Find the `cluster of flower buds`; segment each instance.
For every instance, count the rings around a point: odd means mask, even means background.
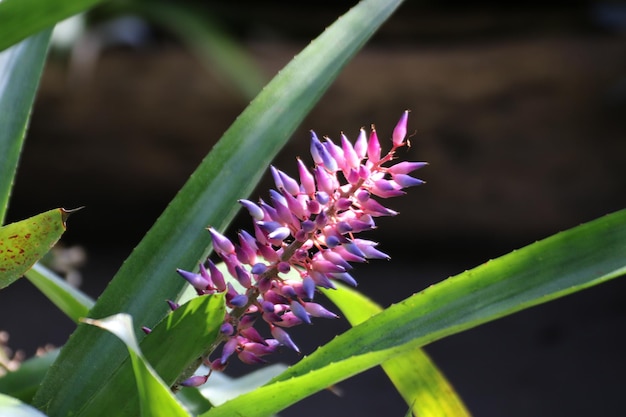
[[[277,190],[270,190],[270,202],[240,200],[241,205],[247,209],[254,220],[254,234],[243,231],[238,233],[238,243],[234,243],[214,229],[209,227],[214,248],[234,280],[238,283],[237,288],[229,282],[211,260],[200,265],[198,273],[177,270],[201,295],[225,291],[228,310],[221,331],[222,349],[218,359],[205,361],[215,370],[222,370],[234,353],[245,363],[263,363],[263,356],[275,352],[280,345],[300,351],[285,329],[303,323],[311,323],[311,317],[336,318],[335,314],[313,301],[316,287],[333,288],[335,279],[353,286],[357,283],[350,274],[351,262],[364,262],[369,259],[389,259],[388,255],[377,249],[377,242],[354,237],[355,233],[375,229],[374,217],[397,215],[395,211],[381,205],[373,196],[387,198],[404,194],[403,188],[419,185],[424,182],[407,174],[427,164],[420,162],[402,162],[386,166],[394,157],[396,150],[408,144],[406,140],[408,112],[404,112],[392,134],[392,149],[381,157],[381,146],[374,127],[368,136],[363,128],[354,146],[342,133],[340,146],[327,137],[321,142],[313,131],[310,151],[316,166],[311,170],[298,158],[299,182],[278,169],[270,167]],[[253,326],[259,318],[267,324],[271,338],[265,338]]]

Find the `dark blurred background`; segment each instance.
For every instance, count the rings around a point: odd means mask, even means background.
[[[375,123],[381,137],[388,137],[403,109],[411,109],[409,129],[416,132],[406,159],[428,161],[431,165],[418,174],[429,183],[388,204],[402,215],[379,221],[379,230],[371,235],[392,258],[391,262],[374,262],[355,269],[361,290],[386,306],[433,283],[552,234],[625,207],[626,203],[626,5],[620,1],[516,2],[413,1],[403,5],[341,74],[274,162],[283,170],[294,173],[296,156],[308,157],[308,129],[336,138],[342,130],[354,141],[360,127]],[[53,49],[42,80],[9,212],[11,222],[54,207],[87,207],[71,219],[62,244],[82,247],[86,253],[82,289],[96,297],[210,148],[249,102],[250,92],[223,70],[217,57],[197,52],[177,31],[137,12],[118,27],[121,7],[98,8],[86,18],[86,29],[71,49]],[[626,341],[626,283],[617,280],[440,341],[426,347],[476,416],[622,416]],[[183,3],[218,25],[219,33],[241,47],[258,71],[248,78],[268,80],[354,2],[208,1]],[[24,280],[0,293],[0,328],[11,332],[11,346],[31,354],[37,346],[49,342],[62,346],[74,325]],[[325,391],[283,412],[282,416],[402,416],[408,410],[380,369],[371,371],[339,385],[345,395],[339,398]],[[312,328],[300,329],[293,335],[307,353],[348,326],[343,322],[318,322]],[[252,198],[265,197],[270,183],[267,177]],[[247,228],[250,222],[240,215],[232,228]],[[293,355],[273,359],[298,360]]]

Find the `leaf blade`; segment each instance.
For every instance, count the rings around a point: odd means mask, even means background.
[[[49,42],[51,31],[47,30],[28,39],[0,53],[0,126],[3,126],[0,130],[0,225],[3,224],[22,146],[30,113],[43,68]]]

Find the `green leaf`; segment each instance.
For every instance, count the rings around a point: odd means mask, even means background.
[[[45,0],[5,0],[0,3],[0,37],[0,51],[4,50],[20,41],[45,29],[53,27],[57,23],[71,16],[87,9],[100,2],[100,0],[56,0],[52,2]]]
[[[91,316],[102,317],[122,311],[130,313],[137,322],[151,327],[163,317],[167,309],[160,304],[161,300],[177,297],[185,287],[185,282],[175,274],[175,268],[193,269],[198,261],[209,255],[210,237],[205,228],[210,225],[221,231],[227,226],[239,209],[236,201],[249,195],[271,161],[312,107],[350,59],[402,1],[367,0],[362,2],[331,26],[283,69],[264,89],[227,131],[121,268],[91,311]],[[126,356],[111,339],[84,326],[79,326],[64,348],[59,358],[48,373],[34,402],[52,416],[66,416],[76,409],[90,396],[90,387],[80,384],[70,385],[63,383],[78,374],[87,377],[92,374],[103,381],[109,378],[111,372]]]
[[[176,399],[174,395],[144,357],[137,342],[133,329],[132,319],[128,314],[122,313],[100,320],[84,319],[84,322],[107,330],[117,336],[128,348],[136,380],[140,403],[140,416],[145,417],[190,417],[190,415]],[[109,403],[107,410],[103,410],[108,415],[117,414],[119,397]]]
[[[198,297],[180,307],[163,319],[141,343],[141,351],[167,386],[172,386],[183,371],[195,365],[197,360],[216,338],[225,314],[223,294]],[[115,398],[116,410],[115,417],[134,416],[138,413],[138,403],[136,397],[128,394],[135,384],[132,370],[127,359],[113,374],[111,378],[102,381],[87,375],[75,376],[76,380],[80,380],[82,384],[90,384],[93,393],[76,412],[75,416],[110,416],[109,406],[111,398]]]
[[[0,416],[21,417],[46,417],[45,415],[36,409],[28,405],[23,403],[16,399],[2,394],[0,394]]]
[[[46,372],[58,355],[59,350],[53,350],[45,353],[41,356],[37,356],[24,361],[16,371],[10,372],[0,378],[0,392],[25,402],[30,403]]]
[[[56,243],[64,232],[66,227],[65,223],[70,211],[60,208],[48,211],[24,220],[0,227],[0,289],[6,287],[19,278],[50,250],[52,246]]]
[[[383,369],[406,402],[411,408],[408,413],[420,417],[462,417],[471,415],[445,377],[422,349],[415,348],[388,360],[381,365]],[[336,284],[338,290],[323,290],[323,292],[333,303],[339,307],[346,318],[353,326],[363,322],[382,311],[381,307],[371,300],[355,290],[340,284]]]
[[[324,388],[411,350],[442,338],[521,310],[601,283],[624,274],[626,269],[626,209],[550,237],[436,284],[389,308],[347,331],[296,364],[267,385],[210,410],[203,417],[229,416],[240,413],[249,417],[270,415]]]
[[[81,318],[86,317],[89,310],[95,303],[90,297],[71,285],[66,281],[39,263],[36,263],[32,268],[25,273],[25,277],[34,285],[52,302],[71,319],[76,322]]]
[[[5,216],[19,158],[29,117],[45,59],[51,31],[48,30],[30,38],[11,48],[0,53],[0,226],[4,223]],[[1,34],[8,21],[0,16],[0,32]],[[0,33],[0,43],[4,38]],[[0,8],[4,4],[0,3]]]

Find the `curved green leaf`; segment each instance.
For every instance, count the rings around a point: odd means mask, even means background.
[[[49,42],[51,31],[47,30],[20,43],[7,50],[0,53],[0,226],[4,223],[5,215],[30,113],[36,91],[41,75]],[[0,17],[0,34],[6,22]],[[4,37],[0,35],[0,42]]]
[[[408,414],[412,412],[414,416],[423,417],[458,417],[471,416],[468,411],[450,383],[422,349],[414,348],[383,363],[381,366],[411,409]],[[323,292],[334,304],[338,306],[351,325],[357,325],[382,311],[381,307],[359,292],[344,285],[336,284],[338,290],[323,290]]]
[[[175,275],[175,268],[191,269],[210,252],[210,236],[204,229],[209,225],[223,231],[238,210],[237,200],[248,196],[275,155],[349,60],[399,5],[401,0],[368,0],[360,3],[330,27],[295,58],[270,82],[227,131],[121,268],[91,311],[91,316],[102,317],[122,311],[130,313],[137,322],[150,326],[159,321],[167,311],[158,301],[177,297],[185,286],[184,281]],[[46,377],[34,401],[52,416],[64,416],[84,402],[89,395],[82,384],[69,385],[63,382],[80,375],[89,378],[92,373],[102,380],[109,378],[111,369],[118,365],[126,355],[110,338],[85,326],[79,326]]]
[[[182,371],[192,366],[217,336],[220,327],[223,322],[225,311],[223,294],[198,297],[181,306],[161,321],[141,343],[141,350],[149,362],[168,387],[174,383]],[[92,395],[74,412],[76,416],[107,417],[111,415],[110,408],[111,398],[115,398],[116,410],[115,417],[137,416],[139,404],[135,396],[129,394],[136,383],[128,359],[109,378],[103,381],[96,378],[84,378],[81,383],[88,385]]]
[[[6,287],[19,278],[50,250],[53,245],[57,242],[65,230],[65,222],[70,212],[61,208],[51,210],[21,221],[0,227],[0,289]]]
[[[431,342],[535,305],[596,285],[626,273],[626,209],[558,234],[496,259],[432,286],[389,308],[347,331],[290,368],[267,385],[210,410],[203,417],[229,416],[241,413],[249,417],[266,416],[276,412],[315,392],[399,355]],[[249,404],[264,405],[251,408]]]
[[[0,49],[1,51],[32,35],[45,29],[53,27],[57,23],[71,16],[87,9],[100,2],[102,0],[56,0],[52,2],[45,0],[5,0],[0,3]]]
[[[71,285],[66,281],[39,263],[36,263],[32,268],[25,273],[25,277],[34,285],[53,303],[71,319],[76,322],[81,318],[86,317],[89,310],[95,303],[90,297]]]
[[[83,319],[84,322],[107,330],[117,336],[128,348],[139,394],[140,408],[140,416],[145,417],[190,417],[190,415],[177,400],[169,388],[159,376],[142,354],[134,334],[132,319],[129,315],[120,312],[120,314],[99,320]],[[109,402],[107,409],[103,410],[107,415],[118,414],[119,407],[118,398]]]

